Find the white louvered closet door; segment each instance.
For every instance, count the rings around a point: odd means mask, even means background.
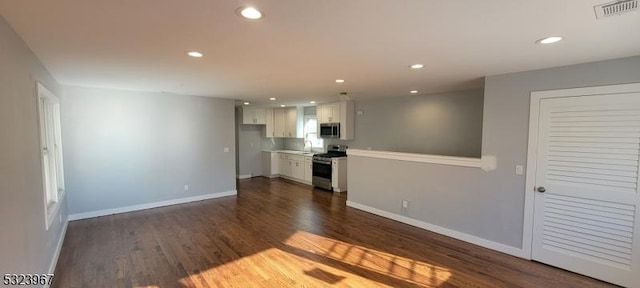
[[[534,228],[532,247],[532,258],[538,261],[627,287],[640,287],[640,244],[638,207],[640,203],[639,176],[640,138],[640,93],[617,94],[541,99],[535,185]]]

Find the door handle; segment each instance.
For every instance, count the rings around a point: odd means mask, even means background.
[[[546,192],[546,191],[545,187],[541,186],[537,187],[536,191],[542,193]]]

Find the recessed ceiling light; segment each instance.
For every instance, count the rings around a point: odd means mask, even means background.
[[[186,55],[188,55],[192,57],[199,58],[204,56],[203,53],[196,51],[190,51],[186,53],[188,54]]]
[[[311,104],[315,104],[317,102],[315,101],[310,101]]]
[[[269,100],[274,101],[277,99],[273,97],[272,97],[270,98],[269,99]]]
[[[242,103],[245,105],[249,105],[251,103],[247,102]]]
[[[562,40],[564,38],[557,36],[551,36],[553,37],[549,37],[537,40],[536,43],[541,44],[549,44],[557,42]]]
[[[279,106],[281,107],[285,107],[287,106],[283,104],[281,105]]]
[[[343,79],[336,79],[335,82],[338,83],[343,83],[346,81]]]
[[[238,8],[239,12],[240,15],[245,18],[248,19],[254,20],[262,18],[262,14],[260,11],[253,7],[247,6],[249,7],[242,7]]]
[[[410,93],[413,94],[417,94],[418,92],[418,90],[411,90]]]
[[[409,66],[410,68],[415,69],[420,69],[424,67],[424,65],[422,64],[413,64]]]

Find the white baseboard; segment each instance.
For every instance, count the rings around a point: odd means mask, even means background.
[[[237,179],[247,179],[252,178],[252,174],[246,174],[242,175],[237,175]]]
[[[521,258],[530,259],[524,252],[523,249],[510,246],[475,236],[439,226],[421,221],[411,218],[386,211],[376,208],[346,200],[346,206],[361,210],[413,226],[427,230],[450,237],[466,242],[504,253]]]
[[[141,210],[186,203],[210,199],[238,195],[236,190],[231,191],[213,193],[189,197],[156,202],[143,204],[103,210],[81,213],[69,215],[67,220],[72,221],[103,216],[108,215],[117,214]]]
[[[68,225],[68,220],[65,220],[64,224],[61,231],[58,241],[56,249],[54,252],[53,257],[50,263],[48,273],[52,275],[55,271],[57,264],[61,251],[62,246],[65,238]],[[49,287],[48,283],[47,285],[44,285],[45,288]]]

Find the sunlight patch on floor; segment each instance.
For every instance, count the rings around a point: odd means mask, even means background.
[[[430,287],[436,287],[447,281],[451,276],[449,269],[433,265],[419,261],[364,247],[321,236],[311,233],[303,231],[298,231],[283,242],[289,246],[351,265],[414,284],[421,285],[426,285]]]
[[[205,271],[195,272],[186,277],[182,278],[178,281],[183,287],[287,287],[295,286],[320,287],[330,286],[337,283],[344,284],[354,287],[358,287],[365,283],[372,283],[366,287],[393,287],[389,285],[381,285],[361,276],[351,274],[300,255],[276,248],[270,248],[219,266],[214,267]]]

